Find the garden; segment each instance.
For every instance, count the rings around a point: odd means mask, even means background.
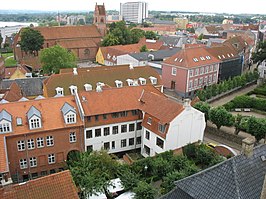
[[[3,53],[1,54],[5,61],[5,63],[4,63],[6,67],[10,67],[15,66],[17,65],[17,61],[15,60],[13,56],[14,56],[13,53]]]
[[[194,145],[190,144],[183,148],[183,155],[176,155],[171,151],[165,152],[152,157],[145,158],[135,161],[131,165],[118,163],[120,162],[108,155],[106,151],[97,151],[80,153],[66,162],[76,184],[80,188],[81,198],[85,198],[86,195],[98,193],[105,193],[109,198],[113,198],[111,193],[108,193],[107,188],[110,184],[110,180],[117,178],[121,179],[125,191],[131,191],[135,193],[135,199],[151,199],[156,198],[171,191],[174,187],[174,181],[184,178],[201,170],[212,166],[224,160],[221,156],[217,155],[214,151],[203,144],[199,145]]]

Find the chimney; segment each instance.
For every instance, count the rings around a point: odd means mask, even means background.
[[[191,103],[190,105],[191,101],[191,100],[187,98],[185,99],[184,100],[183,107],[186,109],[190,109],[191,107]]]
[[[130,70],[134,69],[134,67],[132,63],[129,64],[129,68]]]
[[[98,82],[96,85],[96,92],[102,92],[102,88],[104,85],[104,83]]]
[[[253,154],[254,145],[255,141],[253,138],[244,138],[246,139],[242,140],[242,154],[246,156],[247,157],[251,157]]]
[[[78,75],[77,68],[73,68],[73,73],[74,75]]]

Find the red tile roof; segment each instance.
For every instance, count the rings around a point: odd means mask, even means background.
[[[13,102],[17,101],[23,97],[21,89],[16,82],[13,82],[8,89],[2,90],[0,90],[0,93],[2,93],[5,95],[0,99],[4,99],[8,101],[9,102]]]
[[[9,187],[5,187],[0,189],[0,198],[3,199],[49,199],[47,198],[56,199],[79,199],[77,192],[77,188],[75,186],[71,176],[70,171],[66,170],[68,171],[64,171],[54,174],[50,175],[33,180],[23,183],[15,185]]]
[[[157,85],[162,85],[161,78],[157,71],[149,66],[134,67],[134,69],[130,69],[128,65],[123,65],[119,66],[112,67],[114,66],[95,67],[87,69],[78,69],[78,75],[74,75],[72,71],[66,73],[56,74],[51,75],[48,79],[45,80],[44,85],[45,89],[44,95],[51,97],[56,95],[55,88],[60,87],[64,89],[64,95],[70,95],[70,91],[69,86],[74,85],[78,87],[78,91],[82,91],[85,90],[84,85],[87,84],[91,84],[94,90],[98,82],[101,82],[110,87],[116,87],[115,80],[119,80],[123,82],[123,86],[127,86],[126,79],[137,79],[141,77],[146,79],[146,84],[151,84],[149,77],[152,76],[157,78]]]
[[[198,47],[200,48],[193,48],[183,49],[171,57],[165,60],[164,63],[167,64],[179,67],[187,68],[191,68],[206,65],[213,64],[221,62],[221,61],[212,55],[203,47]]]
[[[85,48],[97,48],[97,45],[93,40],[89,39],[75,39],[73,40],[65,40],[57,41],[57,44],[64,48],[68,49]]]
[[[102,114],[133,110],[137,109],[142,110],[147,113],[158,119],[163,123],[168,123],[183,111],[183,105],[171,100],[158,90],[151,86],[138,86],[134,87],[129,87],[117,88],[105,89],[101,92],[92,91],[90,92],[86,92],[84,91],[79,93],[80,99],[86,116],[90,116]]]
[[[207,51],[218,59],[223,61],[226,60],[234,59],[239,58],[238,52],[232,48],[224,45],[222,46],[217,46],[209,48],[206,48]]]
[[[145,38],[141,38],[139,42],[139,43],[141,46],[146,45],[146,46],[148,49],[156,51],[161,49],[163,46],[164,42],[160,40],[150,40]]]
[[[42,67],[39,57],[35,57],[27,56],[29,57],[24,56],[26,57],[22,58],[21,63],[21,65],[24,65],[29,67],[32,68],[33,71],[37,71],[41,69]]]
[[[9,79],[16,71],[20,71],[21,73],[25,75],[26,73],[30,72],[26,67],[22,66],[16,66],[14,67],[5,67],[5,73],[4,78]]]

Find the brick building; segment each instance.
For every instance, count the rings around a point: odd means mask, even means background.
[[[93,25],[94,23],[97,27],[103,38],[107,33],[106,20],[107,16],[106,18],[106,12],[104,2],[103,5],[97,5],[97,4],[96,2],[94,14],[94,18]]]
[[[0,153],[4,154],[1,158],[0,174],[3,179],[5,172],[7,177],[12,177],[13,182],[19,182],[56,172],[63,169],[68,155],[71,151],[83,151],[83,123],[80,117],[76,103],[73,96],[68,96],[66,97],[43,99],[0,104],[1,130],[0,135],[0,139],[2,143]]]
[[[207,85],[216,84],[218,80],[219,66],[221,60],[220,60],[207,51],[205,47],[200,47],[198,48],[191,48],[183,49],[171,57],[167,59],[163,62],[162,75],[163,83],[164,87],[174,90],[178,94],[183,97],[192,97],[198,89],[202,88]]]

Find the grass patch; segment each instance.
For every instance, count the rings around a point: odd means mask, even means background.
[[[15,58],[9,58],[5,60],[5,66],[8,67],[16,66],[17,65],[17,61],[15,60],[13,59]]]
[[[13,56],[15,54],[11,53],[3,53],[1,54],[4,59],[10,56]]]

